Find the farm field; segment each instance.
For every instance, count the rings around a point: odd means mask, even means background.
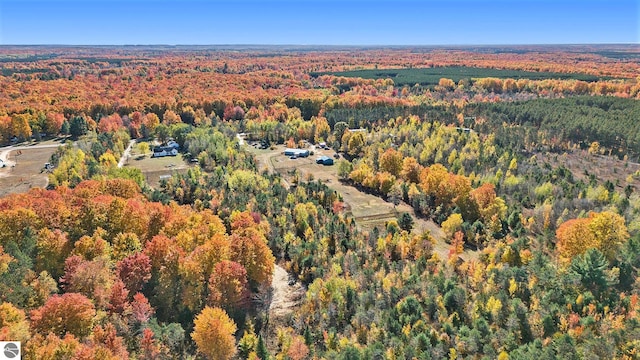
[[[396,86],[412,86],[416,84],[427,86],[431,86],[438,85],[440,78],[446,78],[451,79],[457,83],[462,79],[470,79],[490,77],[501,78],[542,80],[547,79],[572,79],[590,82],[601,80],[601,78],[591,75],[583,74],[544,72],[537,72],[499,69],[456,66],[451,66],[447,67],[420,68],[402,69],[374,69],[358,70],[335,72],[311,73],[312,76],[329,75],[347,77],[357,77],[367,79],[384,79],[391,78]]]

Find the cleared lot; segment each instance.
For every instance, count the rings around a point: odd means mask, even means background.
[[[53,143],[50,147],[39,147],[43,144],[33,146],[32,148],[26,147],[20,147],[12,150],[0,149],[0,155],[7,166],[0,169],[0,196],[4,196],[8,194],[25,192],[34,187],[46,187],[48,184],[48,173],[43,170],[45,163],[49,161],[50,157],[56,150],[57,144]]]
[[[171,176],[175,173],[185,173],[189,167],[180,153],[176,156],[171,157],[171,156],[155,158],[151,158],[150,155],[140,155],[132,152],[131,156],[125,167],[132,167],[140,169],[145,177],[147,183],[153,187],[158,187],[161,179],[167,176]]]

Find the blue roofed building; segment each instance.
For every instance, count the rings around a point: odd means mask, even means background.
[[[327,165],[333,165],[334,163],[334,159],[327,156],[321,156],[316,159],[316,163],[318,164]]]

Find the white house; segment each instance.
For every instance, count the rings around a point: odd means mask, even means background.
[[[153,152],[152,157],[176,156],[178,153],[177,149],[169,146],[158,146],[153,149]]]
[[[286,148],[284,152],[284,155],[287,156],[306,157],[308,157],[310,154],[309,150],[303,149],[298,149]]]

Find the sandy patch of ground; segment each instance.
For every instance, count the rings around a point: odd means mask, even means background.
[[[304,287],[299,282],[290,282],[290,277],[286,270],[280,266],[276,264],[274,271],[272,282],[272,300],[269,307],[270,319],[274,318],[285,317],[291,313],[301,302],[306,291]]]

